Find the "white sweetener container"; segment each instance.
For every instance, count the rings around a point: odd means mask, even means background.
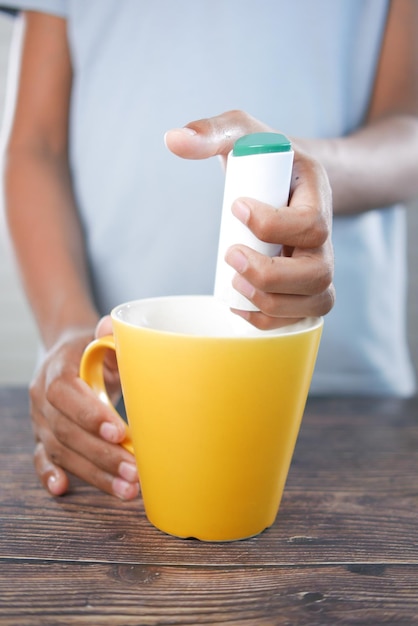
[[[278,208],[288,204],[294,154],[291,143],[287,137],[279,133],[264,132],[245,135],[236,141],[232,150],[228,156],[225,183],[215,283],[214,295],[231,307],[240,310],[254,311],[258,308],[232,287],[232,280],[236,271],[224,261],[226,252],[231,245],[243,244],[265,255],[272,257],[280,254],[281,245],[261,241],[242,223],[231,213],[231,205],[238,197],[249,197]]]

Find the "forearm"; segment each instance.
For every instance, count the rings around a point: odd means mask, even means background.
[[[25,291],[36,319],[43,342],[48,348],[64,335],[82,329],[93,329],[99,318],[91,298],[82,232],[75,207],[66,159],[44,152],[31,152],[30,148],[12,148],[8,152],[6,171],[6,204],[7,216]]]
[[[392,115],[369,124],[352,134],[342,138],[313,140],[297,140],[301,147],[318,159],[324,166],[328,174],[333,194],[334,214],[353,214],[409,200],[418,194],[418,117],[410,115]]]

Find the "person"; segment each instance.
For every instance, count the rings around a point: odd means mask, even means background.
[[[39,327],[44,351],[30,389],[32,419],[36,441],[35,466],[42,483],[54,496],[67,492],[71,473],[122,499],[135,498],[139,489],[134,459],[118,445],[124,435],[124,424],[100,402],[77,375],[82,350],[93,337],[109,331],[107,313],[119,302],[146,296],[212,292],[222,199],[223,174],[213,155],[224,160],[236,137],[272,127],[290,136],[296,151],[289,206],[275,210],[252,199],[237,200],[232,211],[260,237],[283,244],[284,254],[271,261],[238,244],[228,251],[226,259],[237,272],[233,285],[261,308],[248,321],[265,329],[308,315],[328,314],[311,393],[411,395],[415,388],[405,335],[405,215],[400,203],[418,193],[418,116],[417,35],[418,4],[412,0],[281,0],[118,1],[114,0],[22,0],[11,4],[26,11],[17,103],[7,151],[5,182],[8,221],[27,294]],[[106,370],[107,385],[115,398],[119,391],[117,368],[109,358]],[[333,245],[337,301],[334,308]],[[331,209],[335,218],[331,242]]]

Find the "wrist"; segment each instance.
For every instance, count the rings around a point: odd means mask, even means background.
[[[45,349],[48,350],[54,346],[73,340],[84,338],[88,341],[93,340],[96,326],[100,318],[98,314],[92,312],[91,314],[70,319],[66,316],[57,323],[53,324],[49,323],[41,331],[41,338]]]

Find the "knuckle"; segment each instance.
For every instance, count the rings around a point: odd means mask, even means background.
[[[258,329],[264,331],[271,330],[274,326],[274,322],[276,321],[269,317],[264,314],[253,314],[250,318],[251,324]]]
[[[268,276],[265,272],[262,272],[257,278],[257,279],[254,283],[258,290],[259,290],[264,293],[270,292],[271,288],[271,281]]]
[[[333,277],[333,268],[328,264],[323,264],[319,270],[316,275],[315,284],[315,293],[324,293],[328,292],[332,283]]]
[[[44,446],[43,442],[39,441],[38,441],[35,446],[33,454],[34,462],[35,466],[38,466],[40,462],[42,459],[44,452]]]
[[[315,246],[319,246],[324,245],[330,235],[330,231],[328,223],[323,214],[320,214],[315,221],[310,230],[310,235]]]
[[[86,402],[79,409],[75,418],[78,424],[84,429],[90,432],[95,432],[98,430],[99,426],[103,419],[103,415],[99,410],[96,404],[92,402]]]
[[[331,284],[327,290],[325,294],[323,306],[323,314],[325,315],[330,312],[333,308],[335,304],[336,300],[336,294],[335,289],[333,284]]]
[[[252,211],[249,226],[258,239],[267,243],[276,243],[280,238],[280,234],[278,233],[277,218],[276,220],[278,214],[281,209],[273,208],[273,210],[269,209],[266,211],[260,208],[260,210]]]
[[[58,440],[54,434],[50,431],[45,430],[42,434],[42,442],[36,446],[34,455],[35,463],[40,462],[40,466],[43,466],[42,459],[46,455],[49,460],[62,467],[64,460],[64,447]]]
[[[265,316],[272,318],[276,317],[277,315],[278,296],[274,294],[264,293],[258,298],[258,302],[256,303]],[[263,325],[258,327],[262,330],[266,330],[270,328],[270,326],[264,326],[271,321],[265,318],[261,318],[259,323]]]
[[[33,379],[29,385],[29,399],[32,407],[35,406],[39,406],[39,405],[41,401],[41,390],[36,379]]]
[[[56,438],[62,445],[66,446],[70,442],[71,438],[71,429],[67,419],[61,418],[57,418],[54,423],[53,431]]]
[[[241,134],[244,134],[246,132],[254,132],[258,130],[267,130],[268,126],[257,119],[242,109],[237,108],[228,111],[226,115],[229,120],[231,125],[241,128]]]
[[[336,300],[335,289],[332,283],[321,295],[313,299],[312,303],[315,303],[310,314],[311,315],[319,315],[321,316],[326,315],[333,309]]]
[[[61,382],[59,378],[52,378],[48,383],[46,387],[45,394],[46,399],[51,405],[56,406],[59,399],[62,394],[62,386]]]
[[[109,480],[106,480],[106,473],[101,469],[92,463],[89,468],[89,476],[88,481],[94,486],[104,491],[109,491]]]
[[[241,109],[235,108],[237,109],[232,109],[227,112],[226,114],[229,119],[238,121],[238,123],[245,123],[247,119],[251,116]]]
[[[260,291],[266,294],[271,291],[274,291],[276,276],[276,258],[263,255],[260,255],[254,260],[251,275],[247,277],[253,285]]]
[[[305,248],[318,248],[325,245],[328,240],[329,240],[331,231],[327,217],[313,206],[306,205],[302,207],[297,207],[300,212],[300,223],[304,227],[299,231],[300,247]]]
[[[304,158],[306,170],[306,174],[312,176],[316,183],[316,186],[319,190],[319,192],[323,198],[327,201],[331,200],[332,194],[331,187],[326,169],[324,165],[320,161],[305,153]]]

